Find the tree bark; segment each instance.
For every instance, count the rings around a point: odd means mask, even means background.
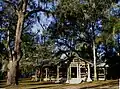
[[[8,71],[7,76],[7,85],[18,85],[18,76],[19,62],[22,56],[21,53],[21,36],[24,23],[24,18],[27,5],[28,0],[21,0],[21,4],[22,3],[19,9],[20,10],[15,10],[17,11],[18,21],[17,19],[16,31],[15,38],[14,49],[13,53],[10,54],[13,56],[9,57]]]
[[[96,61],[96,52],[95,39],[95,30],[94,26],[95,26],[94,22],[92,22],[92,35],[93,35],[92,39],[92,43],[93,55],[94,67],[94,81],[98,80],[97,79],[97,74]]]
[[[18,66],[19,66],[17,61],[9,61],[8,67],[7,78],[7,85],[18,85]]]

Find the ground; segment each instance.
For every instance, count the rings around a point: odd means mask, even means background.
[[[74,84],[56,84],[49,82],[34,82],[29,79],[20,79],[19,84],[18,86],[10,87],[11,86],[6,86],[5,84],[5,80],[0,81],[0,89],[118,89],[118,80],[111,80],[101,81],[97,81],[89,83]]]

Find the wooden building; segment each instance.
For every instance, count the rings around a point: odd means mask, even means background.
[[[54,76],[54,79],[50,78],[52,77],[48,75],[50,74],[46,71],[48,71],[47,67],[45,70],[46,70],[45,74],[46,74],[45,80],[47,80],[47,81],[51,79],[52,80],[57,80],[54,82],[59,83],[59,82],[63,83],[76,84],[83,82],[91,82],[94,78],[93,73],[94,75],[93,67],[93,63],[88,61],[84,60],[81,58],[77,56],[73,56],[73,57],[68,58],[60,62],[59,63],[56,67],[56,74],[53,74],[57,76]],[[106,63],[101,63],[97,64],[97,74],[98,80],[104,80],[106,79],[106,75],[107,73],[106,68],[109,67],[104,64]]]
[[[66,83],[74,84],[81,83],[83,81],[87,81],[88,82],[92,81],[91,77],[89,76],[91,76],[90,71],[90,67],[92,64],[90,62],[84,61],[81,59],[77,57],[73,57],[69,58],[66,62],[67,68]],[[59,77],[60,79],[58,71],[57,74],[57,79],[60,80]],[[57,70],[59,71],[58,67]],[[64,76],[63,79],[65,80]]]

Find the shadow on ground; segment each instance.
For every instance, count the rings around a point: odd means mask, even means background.
[[[82,88],[79,89],[85,89],[90,88],[94,89],[92,88],[96,89],[95,88],[105,87],[105,86],[109,88],[103,88],[106,89],[110,89],[110,87],[114,86],[118,86],[118,81],[113,81],[115,82],[112,81],[110,82],[100,84],[92,85],[91,83],[91,86],[86,86]]]
[[[118,88],[111,88],[115,86],[116,87],[118,86],[118,80],[111,80],[103,81],[99,81],[88,83],[74,84],[56,84],[52,82],[33,82],[29,80],[25,80],[24,82],[24,80],[20,80],[20,84],[18,86],[12,87],[4,85],[7,83],[4,81],[0,81],[0,88],[11,89],[112,89],[110,88],[115,89],[116,89]]]

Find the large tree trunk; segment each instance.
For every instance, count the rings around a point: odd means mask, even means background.
[[[16,29],[15,40],[14,47],[14,51],[12,52],[10,57],[9,58],[8,70],[7,81],[7,85],[17,85],[18,83],[18,78],[17,74],[18,76],[19,62],[22,56],[21,53],[21,36],[24,22],[24,18],[27,5],[28,0],[21,0],[21,5],[19,9],[20,10],[16,10],[18,18]]]
[[[7,81],[7,85],[18,85],[18,66],[19,66],[17,61],[9,61],[8,68],[9,68],[7,74],[7,78],[8,76]]]

